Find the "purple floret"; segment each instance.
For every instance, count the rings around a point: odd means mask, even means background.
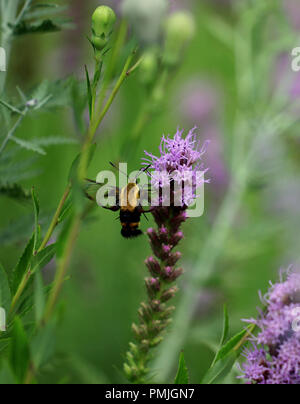
[[[246,363],[242,366],[243,377],[247,383],[254,384],[300,384],[300,279],[300,273],[295,271],[287,274],[286,280],[271,286],[269,291],[263,298],[266,308],[257,320],[251,320],[247,321],[257,325],[260,330],[255,340],[254,349],[245,351]]]

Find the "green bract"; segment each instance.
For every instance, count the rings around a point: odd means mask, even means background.
[[[114,12],[110,7],[106,6],[99,6],[93,14],[92,19],[92,36],[91,41],[94,47],[98,50],[103,50],[106,46],[108,42],[116,20],[116,16]]]
[[[140,65],[140,79],[143,84],[147,85],[152,84],[155,79],[157,75],[158,69],[158,50],[155,48],[151,48],[153,49],[149,49],[144,53],[142,61]]]
[[[164,62],[168,65],[172,66],[177,64],[183,50],[185,46],[193,37],[195,33],[196,28],[195,23],[193,16],[189,13],[182,11],[180,11],[175,13],[168,17],[165,23],[165,47]]]

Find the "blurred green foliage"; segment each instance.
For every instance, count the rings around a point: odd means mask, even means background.
[[[297,80],[288,69],[278,78],[281,56],[287,54],[296,43],[296,37],[286,16],[279,17],[275,2],[244,1],[243,17],[246,36],[248,23],[252,27],[251,38],[242,38],[251,42],[251,53],[253,82],[239,76],[245,55],[236,60],[235,37],[235,28],[240,24],[238,10],[215,2],[190,1],[196,21],[196,36],[184,56],[180,69],[164,95],[164,103],[160,114],[151,119],[143,131],[142,140],[130,150],[129,169],[139,169],[144,149],[156,154],[162,133],[173,134],[178,126],[195,125],[178,108],[182,103],[182,90],[194,78],[218,85],[219,97],[213,122],[220,132],[221,153],[216,159],[222,159],[225,171],[230,173],[237,115],[241,113],[247,117],[248,132],[263,124],[263,118],[281,116],[285,132],[277,139],[267,138],[262,150],[254,150],[254,169],[231,229],[214,264],[214,272],[199,290],[202,294],[195,299],[191,325],[183,344],[184,356],[192,383],[199,383],[214,359],[222,333],[222,306],[226,303],[229,311],[231,336],[239,332],[243,326],[241,319],[256,315],[256,308],[259,303],[258,290],[266,291],[268,281],[276,279],[279,267],[297,263],[299,256],[298,240],[299,216],[290,208],[289,201],[297,198],[300,189],[291,186],[286,204],[283,197],[276,205],[277,191],[280,182],[291,183],[300,166],[299,139],[292,110],[282,116],[282,107],[294,101],[280,91],[277,105],[269,107],[267,101],[278,95],[276,87],[289,76],[288,80]],[[120,237],[120,227],[113,213],[100,209],[94,210],[82,228],[69,270],[70,277],[65,284],[59,308],[59,325],[56,338],[58,348],[54,358],[44,366],[40,380],[47,383],[123,383],[122,364],[131,336],[131,323],[136,320],[138,303],[144,298],[143,278],[147,275],[143,262],[151,252],[145,236],[130,242]],[[50,100],[47,109],[32,116],[26,116],[15,135],[25,140],[38,139],[37,147],[47,147],[46,137],[66,139],[66,144],[50,144],[44,156],[22,148],[16,157],[20,167],[0,166],[0,173],[5,168],[13,178],[14,169],[25,191],[14,189],[3,192],[0,185],[0,261],[8,271],[14,268],[26,242],[32,233],[33,213],[31,202],[26,200],[26,193],[33,185],[39,198],[40,212],[40,224],[45,230],[65,188],[71,164],[79,150],[79,137],[73,113],[83,108],[80,99],[84,89],[72,87],[62,89],[55,100]],[[46,36],[29,36],[17,40],[12,50],[12,58],[8,78],[9,93],[14,100],[16,84],[28,95],[42,79],[54,80],[72,74],[84,80],[84,65],[92,60],[89,44],[84,37],[90,33],[81,20],[81,31],[61,32]],[[126,83],[98,133],[95,157],[89,169],[89,178],[95,178],[98,172],[108,168],[109,161],[118,161],[123,144],[131,135],[138,112],[146,97],[135,72]],[[182,245],[183,265],[187,274],[193,268],[226,194],[229,185],[215,183],[216,160],[212,160],[209,173],[211,184],[206,186],[206,203],[205,214],[202,218],[190,220],[185,226],[186,237]],[[69,15],[91,15],[95,2],[80,2],[70,2]],[[244,79],[246,90],[251,86],[252,97],[247,104],[241,104],[236,82]],[[176,362],[167,378],[170,382],[175,379],[178,355],[175,351],[173,358],[165,358],[165,365]],[[72,60],[74,43],[82,48],[76,61],[65,66],[66,55]],[[44,278],[49,281],[53,276],[56,262],[51,262],[44,271]],[[189,294],[189,285],[183,276],[181,284],[181,296]],[[74,110],[61,108],[69,96],[76,104]],[[21,201],[12,200],[8,192],[25,192]],[[27,359],[28,347],[24,337],[20,348]],[[200,122],[199,135],[206,136],[206,126]],[[22,325],[17,322],[14,331],[23,334]],[[29,171],[36,176],[27,179],[26,175]],[[144,230],[150,225],[143,220],[142,226]],[[236,383],[233,376],[225,381]],[[11,144],[7,150],[9,154],[15,145]]]

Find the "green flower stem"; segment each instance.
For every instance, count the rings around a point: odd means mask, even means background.
[[[91,121],[89,129],[83,146],[81,160],[80,158],[78,175],[81,182],[86,178],[89,150],[91,145],[93,141],[97,130],[109,110],[119,91],[122,85],[126,79],[129,75],[130,66],[135,55],[137,51],[133,51],[127,59],[122,72],[108,100],[104,107],[100,112],[99,115],[96,113],[91,117]],[[132,69],[131,73],[134,71]]]
[[[64,253],[62,257],[59,261],[53,287],[50,293],[49,299],[48,299],[43,319],[43,323],[46,323],[48,321],[52,314],[59,296],[70,262],[72,254],[77,238],[80,229],[81,219],[81,215],[76,215],[73,220],[67,241]]]
[[[18,287],[17,291],[12,300],[10,308],[9,314],[10,316],[13,312],[20,298],[26,287],[31,276],[31,267],[29,267],[26,271],[19,286]]]
[[[38,250],[38,252],[39,252],[45,248],[50,240],[55,229],[59,222],[59,218],[63,209],[65,203],[70,193],[71,189],[71,185],[69,183],[60,201],[56,211],[52,220],[49,228],[43,240],[41,245]]]
[[[50,294],[46,307],[44,317],[44,322],[47,322],[51,316],[57,301],[69,266],[74,248],[80,228],[83,214],[82,212],[75,214],[75,215],[70,226],[69,233],[67,238],[65,247],[59,262],[53,287]],[[110,97],[109,98],[99,117],[95,116],[91,116],[90,126],[82,150],[81,157],[79,163],[78,178],[81,183],[86,178],[88,163],[88,152],[98,128],[104,118],[115,98],[125,80],[128,76],[128,71],[136,52],[136,50],[129,55],[120,77],[115,86]]]
[[[115,67],[117,64],[118,58],[126,39],[128,28],[126,21],[123,19],[118,30],[116,41],[112,50],[112,55],[108,62],[108,65],[105,73],[104,78],[99,95],[98,104],[98,109],[100,114],[100,112],[103,104],[107,94],[109,87],[114,75]]]
[[[18,128],[27,114],[28,110],[26,107],[22,114],[17,120],[11,130],[10,129],[2,144],[0,148],[0,154],[3,152],[7,145],[9,141],[15,133]]]
[[[49,228],[43,240],[41,245],[38,250],[37,253],[43,250],[47,245],[55,229],[59,222],[59,218],[65,203],[70,193],[71,188],[70,183],[66,189],[61,200],[60,201],[57,209],[52,220]],[[31,277],[31,266],[26,271],[26,272],[13,298],[10,309],[10,314],[12,314],[29,281]]]

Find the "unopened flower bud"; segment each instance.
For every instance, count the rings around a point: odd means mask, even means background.
[[[150,272],[152,276],[156,277],[156,276],[161,274],[161,268],[159,262],[152,257],[149,257],[145,262],[146,265]]]
[[[158,279],[156,278],[146,278],[145,281],[146,287],[150,296],[154,297],[160,289],[160,283]]]
[[[131,352],[136,356],[139,353],[137,345],[133,343],[131,343],[129,344]]]
[[[130,366],[126,363],[125,363],[123,368],[124,370],[124,372],[126,376],[129,380],[131,379],[133,375],[133,371]]]
[[[148,49],[144,54],[139,69],[139,74],[140,80],[143,84],[147,86],[151,85],[154,81],[157,75],[158,69],[158,53],[156,49],[152,49]]]
[[[160,312],[161,310],[161,301],[159,300],[156,299],[152,300],[150,304],[151,304],[151,307],[154,312]]]
[[[149,350],[150,344],[149,340],[145,339],[141,341],[141,347],[142,351],[147,352]]]
[[[158,337],[154,338],[150,343],[150,346],[153,348],[157,346],[162,342],[163,342],[163,337]]]
[[[162,294],[161,299],[162,302],[166,302],[173,298],[178,291],[179,290],[177,286],[173,286],[175,287],[172,287],[167,290]]]
[[[148,336],[146,335],[148,334],[146,326],[144,325],[137,326],[134,322],[132,325],[132,329],[135,336],[137,340],[141,340]]]
[[[168,257],[166,261],[166,264],[169,266],[173,266],[181,259],[182,255],[180,252],[174,252],[176,253],[171,253]]]
[[[162,24],[163,19],[165,18],[168,7],[168,0],[123,0],[122,6],[122,10],[123,14],[127,17],[133,28],[136,35],[140,42],[145,43],[152,43],[156,42],[159,38],[161,30]]]
[[[110,7],[106,6],[99,6],[93,14],[92,19],[92,36],[91,41],[96,50],[101,51],[106,47],[109,40],[115,24],[116,20],[116,16],[114,11]]]
[[[166,308],[163,313],[162,313],[160,317],[162,320],[169,319],[172,315],[175,310],[175,306],[171,306],[167,308]]]
[[[195,33],[195,22],[193,16],[187,12],[183,11],[179,11],[169,16],[165,24],[165,43],[164,64],[171,67],[175,66],[179,63],[182,52],[187,43],[192,39]]]
[[[179,231],[173,235],[171,239],[171,243],[174,247],[178,245],[181,240],[182,240],[184,236],[183,232]]]

